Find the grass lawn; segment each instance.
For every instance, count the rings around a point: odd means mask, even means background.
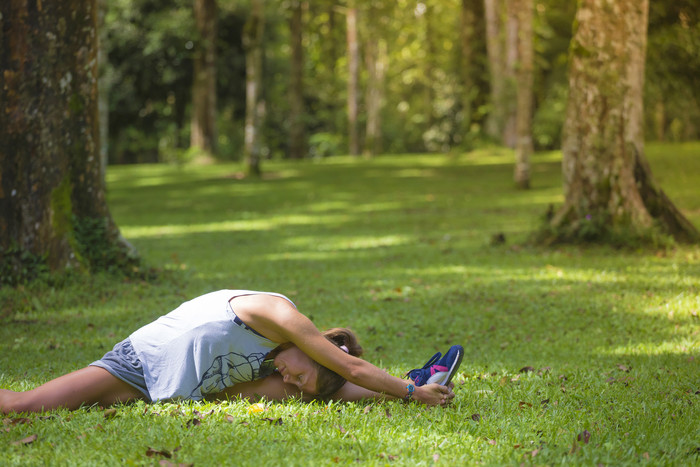
[[[109,201],[115,220],[149,265],[163,270],[156,282],[115,279],[104,274],[58,287],[35,285],[0,291],[0,387],[22,390],[92,362],[136,328],[171,310],[184,300],[222,287],[284,292],[320,327],[349,326],[359,334],[369,360],[398,376],[458,342],[467,353],[456,381],[454,404],[444,410],[399,402],[338,404],[268,403],[258,412],[247,402],[138,404],[107,411],[97,407],[35,415],[2,417],[0,456],[4,465],[174,465],[328,465],[341,464],[402,465],[525,464],[700,465],[700,246],[621,251],[605,247],[536,248],[522,245],[550,204],[562,203],[560,153],[539,154],[534,158],[531,191],[513,189],[511,153],[500,150],[483,150],[461,155],[382,156],[370,161],[338,157],[316,162],[266,162],[264,181],[241,178],[242,166],[234,164],[179,168],[165,165],[112,167],[108,172]],[[677,145],[648,145],[647,153],[657,179],[683,212],[700,227],[700,143]],[[503,233],[507,243],[492,245],[492,236]]]

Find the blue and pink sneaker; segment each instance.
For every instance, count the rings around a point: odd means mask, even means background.
[[[410,370],[406,375],[413,380],[415,386],[420,386],[435,383],[447,386],[459,367],[461,363],[464,353],[463,347],[459,345],[453,345],[444,356],[439,352],[434,355],[422,368]]]

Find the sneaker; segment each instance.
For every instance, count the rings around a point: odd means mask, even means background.
[[[422,368],[410,370],[406,375],[413,380],[415,386],[421,386],[434,383],[444,385],[448,385],[461,363],[464,353],[463,347],[459,345],[453,345],[444,356],[439,352],[434,355]]]

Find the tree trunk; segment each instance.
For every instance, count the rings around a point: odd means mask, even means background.
[[[359,92],[358,88],[359,76],[359,51],[357,33],[357,9],[355,5],[355,0],[348,0],[347,17],[346,15],[347,27],[348,73],[347,99],[349,151],[351,155],[359,155],[360,151],[358,129],[358,100]]]
[[[506,147],[515,148],[517,137],[517,78],[519,34],[519,9],[522,5],[521,0],[505,0],[506,19],[505,21],[504,54],[503,59],[504,87],[500,105],[502,108],[501,112],[504,116],[501,140]]]
[[[192,106],[190,146],[201,149],[206,153],[215,154],[217,146],[216,115],[216,73],[217,5],[215,0],[194,0],[194,13],[198,34],[198,40],[195,47],[194,62],[194,71],[192,93]]]
[[[93,270],[128,266],[130,260],[126,242],[122,242],[105,200],[105,189],[100,167],[98,110],[97,5],[95,0],[65,0],[61,2],[5,2],[0,20],[0,143],[0,275],[3,283],[23,281],[32,274],[33,265],[41,263],[53,271],[75,268]]]
[[[263,107],[261,96],[262,88],[262,63],[263,47],[262,43],[264,30],[264,5],[263,0],[252,0],[250,15],[244,27],[243,36],[243,42],[246,58],[246,110],[244,144],[244,150],[249,172],[253,175],[257,176],[261,175],[261,146],[260,142]]]
[[[533,70],[534,64],[533,31],[532,27],[534,6],[533,0],[511,0],[515,5],[515,10],[517,14],[517,51],[516,82],[517,103],[516,114],[516,133],[514,181],[519,188],[527,190],[530,186],[530,157],[533,152],[532,129],[533,95]]]
[[[569,98],[563,138],[563,169],[565,204],[552,218],[550,240],[575,240],[624,242],[631,238],[649,238],[655,225],[679,241],[697,241],[700,237],[697,230],[676,208],[654,181],[644,155],[642,99],[648,10],[648,0],[580,0],[571,50],[569,79]]]
[[[489,66],[490,98],[491,110],[487,118],[485,130],[490,137],[499,142],[503,142],[503,133],[506,117],[504,108],[505,100],[504,95],[505,89],[503,27],[502,17],[504,8],[504,0],[484,0],[484,11],[486,27],[486,34],[487,54]]]
[[[291,63],[290,90],[290,122],[289,157],[293,159],[302,159],[306,151],[305,137],[303,83],[303,54],[302,33],[303,29],[302,16],[303,10],[301,0],[293,0],[291,3],[290,13]]]
[[[475,85],[474,74],[474,63],[476,55],[476,48],[474,44],[476,36],[477,20],[476,10],[477,12],[476,0],[462,0],[460,14],[460,27],[459,31],[460,47],[460,53],[458,62],[461,91],[460,109],[461,113],[460,120],[460,131],[462,139],[470,130],[472,121],[473,109],[473,103],[478,91]]]
[[[368,39],[365,44],[365,59],[367,71],[366,102],[367,119],[366,124],[366,131],[363,154],[367,157],[375,156],[381,149],[382,127],[381,114],[384,98],[384,79],[388,54],[386,41],[381,36],[380,13],[375,6],[371,5],[369,9],[368,19],[366,23],[368,27]]]

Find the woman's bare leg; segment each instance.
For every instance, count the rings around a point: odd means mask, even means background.
[[[145,398],[140,391],[114,376],[101,367],[90,366],[56,378],[30,391],[18,392],[7,390],[0,390],[0,411],[4,414],[15,412],[38,412],[62,408],[74,410],[83,405],[91,405],[96,404],[107,406],[120,402],[126,402]]]

